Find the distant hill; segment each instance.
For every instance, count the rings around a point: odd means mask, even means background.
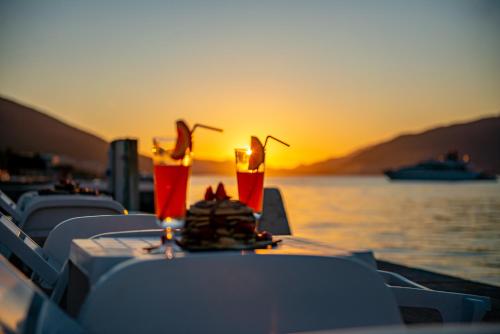
[[[361,149],[344,157],[327,160],[289,170],[276,171],[273,173],[290,175],[305,174],[380,174],[383,170],[413,163],[430,158],[435,158],[452,149],[456,149],[462,154],[470,154],[473,163],[477,168],[500,173],[500,117],[496,116],[477,120],[465,123],[457,124],[435,128],[419,133],[401,135],[391,140]]]
[[[385,169],[414,163],[421,160],[440,156],[453,148],[471,156],[474,166],[500,174],[500,117],[496,116],[464,123],[435,128],[419,133],[401,135],[391,140],[360,149],[346,156],[327,160],[286,170],[268,170],[268,175],[343,174],[379,174]],[[64,156],[75,162],[80,168],[100,174],[105,171],[107,164],[107,155],[109,143],[97,136],[74,127],[44,113],[4,98],[0,98],[0,150],[9,148],[19,152],[50,153]],[[232,161],[218,162],[198,159],[193,166],[193,174],[223,174],[230,175],[234,173],[234,165]],[[152,168],[151,158],[140,156],[140,171],[150,172]]]
[[[103,174],[107,166],[109,143],[97,136],[69,125],[51,116],[7,99],[0,97],[0,149],[9,149],[19,152],[48,153],[62,156],[67,160],[74,162],[80,169],[98,174]],[[140,157],[140,166],[142,170],[151,170],[151,160],[146,157]]]

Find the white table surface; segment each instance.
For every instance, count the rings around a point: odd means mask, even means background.
[[[165,258],[166,260],[174,260],[177,258],[189,256],[207,256],[207,254],[217,256],[228,251],[193,252],[183,251],[176,243],[171,243],[164,254],[150,254],[143,248],[158,245],[160,242],[159,238],[154,237],[144,237],[140,238],[132,237],[129,238],[109,238],[87,239],[77,239],[73,240],[69,258],[72,263],[87,276],[90,285],[95,284],[102,274],[121,262],[132,259]],[[279,237],[282,241],[275,247],[271,249],[265,249],[238,251],[233,251],[239,253],[243,256],[277,254],[300,255],[333,256],[350,257],[364,261],[367,255],[372,253],[365,251],[351,252],[334,248],[326,245],[299,238],[288,236]]]

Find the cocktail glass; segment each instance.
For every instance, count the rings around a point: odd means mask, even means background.
[[[182,159],[173,159],[171,155],[177,142],[173,139],[157,137],[153,139],[153,150],[155,201],[155,212],[160,224],[165,230],[164,241],[173,239],[173,230],[181,227],[183,223],[186,210],[187,189],[192,163],[192,155],[188,147]]]
[[[237,180],[239,200],[253,209],[257,219],[259,219],[262,213],[263,207],[263,191],[265,168],[265,148],[269,139],[272,139],[284,145],[288,146],[290,145],[272,136],[267,136],[263,146],[258,137],[252,136],[251,139],[251,148],[244,149],[240,148],[235,150],[236,166]]]
[[[236,167],[237,180],[239,200],[253,209],[255,214],[259,217],[262,212],[263,198],[263,190],[265,167],[265,162],[262,162],[257,169],[249,169],[249,163],[252,152],[250,149],[243,148],[239,148],[235,149]]]
[[[188,182],[192,163],[192,136],[196,128],[203,128],[214,131],[222,132],[222,129],[196,123],[191,130],[183,120],[176,121],[177,129],[177,139],[175,140],[168,138],[157,137],[153,138],[154,185],[155,189],[155,212],[160,225],[165,229],[165,233],[162,239],[162,246],[159,250],[168,249],[167,242],[173,239],[175,231],[179,230],[183,225],[186,212],[186,203]]]

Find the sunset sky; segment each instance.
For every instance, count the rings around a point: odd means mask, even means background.
[[[262,137],[269,133],[293,145],[288,148],[272,143],[268,150],[268,166],[290,167],[345,154],[355,149],[398,134],[500,113],[500,1],[370,1],[10,1],[0,0],[0,95],[36,107],[72,124],[108,139],[129,136],[139,138],[141,151],[148,154],[152,135],[174,135],[176,119],[183,118],[190,124],[199,122],[224,128],[223,134],[198,130],[194,136],[196,157],[220,160],[233,158],[233,148],[248,145],[252,134]]]

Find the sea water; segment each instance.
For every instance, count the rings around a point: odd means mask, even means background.
[[[500,286],[500,183],[488,181],[472,182],[392,182],[383,177],[372,177],[309,176],[305,177],[266,177],[265,186],[279,187],[284,198],[289,220],[293,234],[346,249],[368,248],[373,250],[377,258],[488,283]],[[219,181],[223,181],[229,194],[237,199],[236,177],[204,176],[193,176],[191,181],[190,198],[191,203],[202,198],[206,185],[216,186]]]

